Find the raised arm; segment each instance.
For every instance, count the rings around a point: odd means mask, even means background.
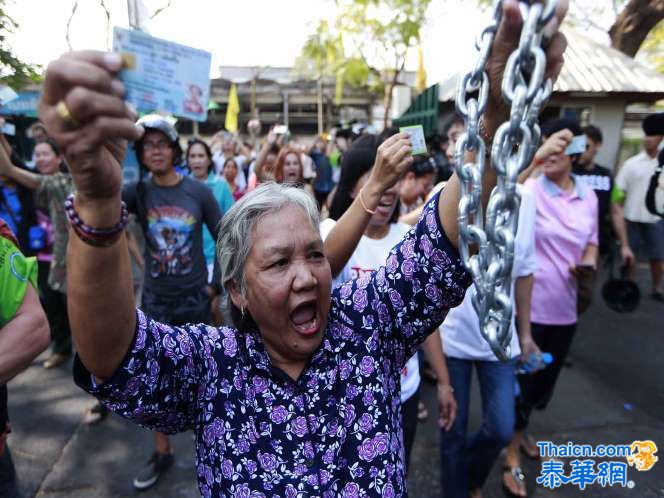
[[[273,147],[277,140],[277,135],[271,130],[270,130],[263,145],[257,155],[254,165],[254,172],[259,183],[263,180],[263,171],[265,160],[271,148]]]
[[[384,192],[396,183],[405,170],[409,167],[413,160],[410,154],[411,147],[408,134],[395,134],[378,147],[376,159],[369,179],[349,208],[337,222],[325,241],[325,252],[331,267],[333,277],[337,276],[342,270],[352,255],[364,232],[372,215],[362,206],[363,201],[368,210],[373,210],[377,207]]]
[[[123,102],[124,88],[117,76],[122,64],[120,55],[92,51],[70,52],[48,66],[39,113],[50,135],[61,147],[67,160],[77,192],[74,205],[80,217],[85,224],[98,228],[108,228],[117,224],[121,216],[121,162],[124,156],[127,140],[137,140],[142,135],[143,129],[134,125],[135,115]],[[128,350],[135,333],[135,313],[130,262],[126,239],[123,233],[109,247],[96,247],[88,244],[72,233],[69,239],[67,258],[68,278],[68,307],[72,336],[81,359],[86,368],[100,380],[108,379],[117,369]]]
[[[552,155],[561,153],[568,147],[573,137],[572,133],[567,129],[563,129],[551,135],[537,150],[530,165],[518,175],[518,183],[524,183],[530,177],[535,175],[546,158]]]
[[[518,45],[522,22],[517,0],[504,0],[502,18],[495,38],[487,68],[490,80],[491,91],[483,122],[487,137],[493,137],[497,129],[509,116],[508,110],[503,102],[501,94],[502,77],[508,57]],[[566,41],[564,35],[557,30],[566,13],[568,5],[568,0],[560,0],[555,15],[546,30],[554,33],[552,37],[546,53],[547,61],[545,76],[555,80],[563,66],[563,53],[566,47]],[[458,225],[458,208],[460,197],[460,184],[456,172],[450,179],[445,188],[445,202],[439,203],[439,215],[444,230],[447,236],[454,245],[458,245],[459,232]],[[496,177],[492,168],[487,165],[483,179],[483,203],[486,207],[491,192],[496,183]],[[489,143],[486,150],[490,150]]]
[[[36,174],[17,167],[11,162],[11,149],[8,150],[6,146],[6,140],[3,135],[0,139],[0,142],[4,142],[0,147],[0,175],[8,177],[27,188],[35,191],[41,184],[41,175]]]

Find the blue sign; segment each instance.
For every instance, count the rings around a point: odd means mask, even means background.
[[[22,115],[32,117],[37,117],[38,111],[38,105],[40,98],[41,92],[32,91],[28,92],[18,92],[18,98],[8,103],[4,106],[0,107],[0,115]]]

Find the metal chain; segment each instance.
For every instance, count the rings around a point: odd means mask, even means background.
[[[481,333],[499,359],[506,360],[510,358],[512,310],[512,270],[514,259],[514,247],[520,202],[520,196],[516,188],[518,173],[529,165],[539,144],[541,133],[536,120],[541,108],[552,92],[552,81],[544,79],[546,56],[541,46],[543,29],[554,14],[557,0],[546,0],[544,4],[519,2],[524,21],[518,46],[508,59],[505,69],[501,88],[502,96],[510,107],[510,118],[497,129],[491,148],[491,164],[498,177],[497,184],[490,196],[485,221],[482,205],[482,180],[487,156],[480,121],[489,100],[490,84],[486,68],[502,13],[502,0],[496,0],[493,21],[482,31],[476,42],[479,57],[473,69],[464,75],[459,83],[456,99],[456,110],[465,120],[465,132],[458,140],[455,153],[455,169],[461,183],[461,195],[459,206],[460,253],[466,267],[471,274],[477,291],[473,298],[473,304],[478,314]],[[465,156],[470,151],[474,160],[468,163]],[[471,246],[477,247],[477,252],[471,256]],[[477,97],[470,95],[478,91]]]

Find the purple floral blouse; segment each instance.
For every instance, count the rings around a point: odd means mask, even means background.
[[[427,205],[420,221],[391,252],[384,267],[370,275],[345,283],[333,292],[328,326],[322,344],[296,382],[271,364],[258,332],[241,333],[234,329],[194,325],[175,327],[155,322],[137,310],[137,328],[134,341],[121,367],[107,383],[96,386],[78,358],[75,367],[75,380],[83,388],[103,401],[111,410],[146,427],[168,433],[195,430],[199,490],[204,497],[280,498],[323,497],[406,496],[406,486],[400,412],[400,370],[422,341],[442,322],[449,309],[460,304],[470,280],[455,250],[443,232],[437,217],[437,197]]]

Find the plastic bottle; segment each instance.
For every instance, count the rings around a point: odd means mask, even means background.
[[[552,363],[553,359],[552,354],[545,352],[540,353],[531,353],[526,361],[518,363],[516,371],[516,374],[520,375],[533,373],[543,369],[547,366]]]

